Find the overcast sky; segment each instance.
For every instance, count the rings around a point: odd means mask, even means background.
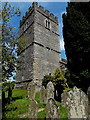
[[[59,18],[59,27],[60,41],[61,56],[61,57],[66,59],[65,51],[64,47],[63,36],[62,29],[63,25],[62,20],[62,15],[65,11],[66,13],[66,10],[67,2],[39,2],[38,5],[42,5],[44,8],[48,10],[52,13]],[[19,23],[22,18],[25,14],[26,11],[28,11],[28,9],[32,4],[32,2],[11,2],[9,3],[15,7],[15,8],[19,8],[21,12],[22,12],[20,17],[16,18],[18,17],[13,17],[13,19],[11,19],[10,24],[11,24],[15,27],[18,28],[19,27]],[[17,34],[17,29],[16,32]]]

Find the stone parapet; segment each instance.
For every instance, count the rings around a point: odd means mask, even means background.
[[[24,15],[21,21],[20,19],[20,27],[23,25],[26,20],[34,10],[36,10],[40,12],[47,17],[57,24],[58,24],[58,17],[54,16],[55,15],[51,13],[47,10],[45,10],[43,9],[45,8],[40,5],[39,7],[37,2],[33,2],[32,5],[33,6],[30,6],[28,10],[25,14],[25,17]]]

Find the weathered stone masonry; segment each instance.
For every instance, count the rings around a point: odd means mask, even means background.
[[[32,80],[35,82],[38,87],[40,87],[42,82],[41,80],[43,77],[45,75],[49,73],[53,73],[57,67],[59,67],[60,49],[59,37],[58,30],[58,18],[56,17],[51,13],[50,14],[48,10],[43,10],[45,9],[41,6],[38,7],[38,5],[35,1],[32,5],[32,7],[30,7],[28,13],[27,11],[25,16],[24,16],[20,22],[20,32],[21,38],[25,40],[26,46],[21,52],[21,53],[18,60],[21,61],[21,66],[19,66],[23,69],[18,70],[17,73],[17,82],[21,85],[20,83],[25,86],[25,84],[26,84]]]

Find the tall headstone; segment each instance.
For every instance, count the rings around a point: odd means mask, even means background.
[[[69,119],[74,118],[81,118],[85,119],[88,118],[88,98],[86,94],[81,90],[76,87],[74,87],[73,90],[71,90],[68,92],[62,94],[61,97],[62,101],[62,105],[67,108],[68,112],[68,118],[71,118]]]
[[[47,100],[51,98],[55,99],[54,98],[54,86],[52,82],[49,82],[47,85],[46,90],[47,88]]]
[[[40,92],[40,99],[41,103],[46,104],[47,100],[47,92],[44,86],[42,86]]]
[[[35,95],[36,93],[35,88],[35,84],[36,83],[32,82],[28,85],[28,92],[29,96],[28,94],[30,100],[31,100],[35,99]]]
[[[38,105],[37,101],[33,100],[30,100],[29,111],[29,118],[37,118],[38,109]]]
[[[46,106],[46,118],[59,119],[60,117],[60,110],[59,106],[58,106],[53,98],[50,98],[47,103]]]

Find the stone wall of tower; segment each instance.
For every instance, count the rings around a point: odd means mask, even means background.
[[[17,82],[21,82],[19,83],[26,82],[31,82],[29,81],[33,80],[33,68],[34,54],[34,47],[31,43],[31,45],[21,53],[19,58],[18,59],[19,62],[17,72]]]
[[[17,87],[25,86],[27,83],[27,82],[31,82],[29,81],[33,80],[33,69],[34,53],[34,9],[31,7],[30,6],[28,13],[26,11],[26,16],[22,18],[22,21],[20,21],[20,40],[24,40],[25,42],[25,48],[22,49],[24,50],[21,50],[18,60],[19,61],[18,68],[20,69],[17,69],[17,76],[16,80],[17,78],[16,84],[17,82]]]
[[[22,81],[26,81],[27,83],[29,80],[33,80],[37,85],[39,89],[40,87],[42,82],[41,78],[42,79],[46,74],[53,73],[57,67],[59,67],[60,49],[59,39],[58,28],[58,21],[57,17],[54,17],[54,15],[49,13],[49,11],[45,11],[43,7],[41,6],[38,7],[38,4],[34,2],[32,5],[33,6],[29,8],[29,12],[26,12],[26,16],[24,17],[20,23],[21,38],[25,40],[26,41],[26,45],[25,49],[21,51],[21,54],[19,59],[21,59],[21,61],[24,61],[22,65],[21,64],[22,68],[18,73],[20,75],[16,75],[19,76],[18,79],[18,80],[22,82]],[[50,25],[50,28],[47,28],[46,25],[46,21],[49,21]],[[25,57],[22,57],[23,56]]]
[[[34,43],[35,41],[34,48],[34,59],[33,70],[35,83],[36,81],[38,85],[41,85],[41,80],[46,74],[53,73],[57,67],[59,67],[60,50],[59,38],[58,29],[58,21],[57,23],[54,19],[54,17],[53,15],[53,19],[48,11],[44,11],[43,7],[35,7],[34,20],[35,20],[34,23]],[[46,20],[50,22],[50,29],[48,28],[46,28]]]

